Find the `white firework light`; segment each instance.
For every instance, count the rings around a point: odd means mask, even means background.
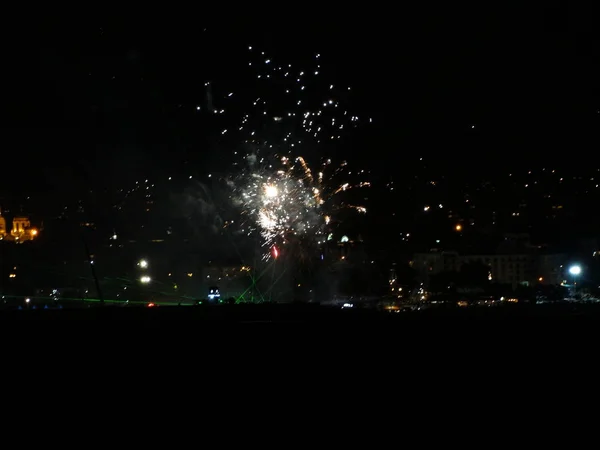
[[[256,169],[251,168],[240,176],[236,184],[236,197],[241,204],[245,215],[250,219],[249,227],[250,231],[258,231],[263,239],[264,244],[270,251],[265,253],[265,258],[276,256],[279,251],[273,246],[282,245],[295,237],[312,239],[317,243],[324,243],[326,228],[335,212],[343,208],[350,208],[362,213],[366,213],[366,207],[346,203],[341,200],[337,202],[336,197],[341,193],[353,188],[370,186],[369,182],[333,184],[333,179],[344,172],[345,162],[338,166],[335,170],[331,171],[331,160],[324,161],[316,177],[312,173],[304,158],[299,156],[292,158],[280,157],[276,166],[270,165],[264,168]]]
[[[239,96],[232,92],[223,92],[219,97],[224,106],[213,108],[214,113],[227,115],[230,107],[241,113],[237,127],[233,130],[222,129],[221,136],[233,138],[236,133],[246,148],[244,161],[233,164],[241,169],[233,181],[234,201],[242,207],[244,219],[243,229],[248,233],[259,232],[266,248],[265,257],[278,257],[279,247],[294,238],[311,239],[318,243],[324,242],[327,226],[335,213],[341,208],[350,208],[364,214],[366,207],[345,203],[340,194],[352,188],[369,186],[368,181],[340,182],[346,178],[367,177],[366,170],[350,171],[345,162],[334,164],[326,158],[314,173],[300,152],[309,151],[313,154],[329,144],[337,148],[343,145],[344,134],[358,126],[359,117],[350,112],[346,101],[352,88],[346,86],[337,86],[322,80],[320,54],[313,54],[304,67],[296,67],[291,64],[279,64],[263,52],[249,46],[250,56],[249,67],[256,71],[251,88]]]

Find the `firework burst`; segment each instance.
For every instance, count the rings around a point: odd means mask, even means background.
[[[339,209],[353,209],[360,213],[366,213],[366,207],[346,203],[339,195],[351,189],[369,187],[371,183],[364,181],[352,184],[348,182],[337,183],[336,179],[346,172],[346,162],[331,170],[331,160],[323,161],[316,176],[302,156],[292,158],[284,156],[278,158],[275,164],[271,164],[260,167],[254,167],[255,157],[249,158],[249,168],[233,182],[236,200],[240,204],[247,219],[247,226],[250,233],[259,232],[266,247],[270,249],[276,245],[284,245],[292,239],[297,238],[307,239],[319,244],[325,242],[327,227]],[[273,251],[265,252],[265,258],[271,257]]]
[[[265,246],[265,258],[274,257],[273,249],[290,242],[321,243],[325,241],[327,228],[340,209],[353,209],[360,213],[366,213],[366,207],[348,202],[345,192],[356,187],[366,187],[370,185],[367,181],[343,181],[367,176],[364,170],[352,173],[345,162],[335,166],[329,159],[323,160],[314,172],[300,152],[319,153],[329,146],[339,149],[344,143],[345,133],[358,127],[360,117],[351,113],[347,103],[352,89],[347,86],[338,86],[323,80],[320,54],[314,54],[303,64],[276,63],[276,59],[250,46],[248,67],[254,71],[252,84],[239,96],[232,92],[224,91],[218,96],[223,107],[219,106],[213,112],[227,115],[229,110],[235,111],[237,127],[221,130],[222,139],[234,139],[233,144],[238,143],[236,155],[242,146],[245,157],[233,163],[239,171],[230,184],[234,192],[232,198],[243,209],[243,228],[248,234],[259,233]]]

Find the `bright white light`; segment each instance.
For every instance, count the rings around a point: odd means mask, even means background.
[[[138,264],[140,267],[144,269],[148,267],[148,262],[145,260],[140,260]]]
[[[265,195],[270,198],[273,198],[278,196],[278,190],[276,186],[270,185],[266,185],[265,188]]]
[[[582,270],[580,266],[576,265],[575,266],[571,266],[569,269],[569,273],[572,275],[576,276],[580,274]]]
[[[145,284],[149,283],[151,280],[152,279],[148,276],[144,276],[140,278],[140,281]]]

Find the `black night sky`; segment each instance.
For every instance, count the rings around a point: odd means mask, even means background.
[[[353,168],[370,171],[374,189],[368,200],[370,226],[357,222],[374,241],[415,229],[444,228],[436,218],[418,225],[425,205],[443,204],[454,210],[489,182],[495,183],[492,196],[477,200],[479,214],[490,220],[499,211],[508,216],[517,204],[538,205],[538,199],[515,189],[516,178],[507,179],[511,172],[559,168],[569,177],[596,171],[594,150],[600,129],[599,42],[586,12],[548,6],[541,9],[414,8],[392,13],[382,10],[298,15],[285,19],[254,13],[242,18],[222,15],[144,20],[129,16],[74,21],[45,18],[11,24],[4,32],[12,44],[5,55],[2,143],[3,152],[0,203],[42,218],[79,199],[83,190],[97,200],[99,193],[122,190],[139,180],[165,180],[169,177],[206,179],[210,173],[222,178],[236,173],[234,150],[241,150],[241,137],[232,133],[247,100],[266,94],[249,65],[249,46],[301,68],[313,63],[316,54],[321,55],[323,80],[352,89],[338,96],[362,122],[340,141],[303,148],[304,157],[347,160]],[[104,207],[88,205],[85,212],[103,220],[109,228],[112,213]],[[531,230],[534,222],[544,223],[546,215],[535,215],[511,228]],[[168,215],[187,214],[179,202],[170,202]],[[208,114],[211,105],[218,109],[225,105],[226,115]],[[425,246],[439,233],[433,230],[422,239]],[[561,193],[575,198],[580,191],[575,187]],[[547,196],[540,179],[538,196]],[[270,104],[279,102],[274,88]],[[431,180],[445,180],[432,189]],[[229,104],[228,92],[236,94]]]
[[[148,3],[129,10],[100,4],[44,13],[39,5],[27,4],[28,11],[3,11],[0,27],[0,81],[0,323],[32,312],[34,326],[25,330],[17,319],[19,337],[40,330],[37,317],[67,317],[80,324],[66,339],[54,339],[56,326],[27,348],[57,348],[96,326],[104,348],[134,351],[140,347],[194,345],[191,355],[211,348],[223,333],[199,339],[200,321],[231,320],[237,323],[315,323],[301,331],[303,348],[315,329],[348,316],[359,346],[337,333],[320,340],[331,360],[342,348],[354,354],[370,333],[354,318],[363,317],[378,328],[392,316],[418,325],[404,337],[386,336],[369,349],[390,341],[399,355],[442,330],[437,320],[428,331],[420,317],[449,317],[452,330],[440,334],[433,348],[446,343],[457,349],[488,348],[493,338],[530,354],[533,347],[515,339],[515,329],[531,331],[529,318],[584,317],[586,309],[600,318],[600,166],[596,155],[600,133],[600,39],[592,10],[553,0],[510,7],[508,2],[433,3],[403,4],[279,2],[261,10],[256,4],[202,3],[173,12],[163,3],[153,12]],[[125,329],[137,322],[170,338],[120,338],[116,346],[103,342],[115,333],[110,321],[116,318]],[[547,337],[535,334],[535,348],[550,342],[554,356],[558,326],[551,319]],[[177,317],[194,327],[193,338],[180,338]],[[485,317],[501,318],[498,329],[474,319]],[[243,339],[255,349],[268,341]],[[268,357],[296,353],[286,347]]]
[[[77,185],[91,179],[172,171],[189,171],[190,163],[199,172],[210,171],[221,159],[212,123],[196,115],[193,107],[205,98],[204,79],[233,86],[245,75],[240,71],[247,46],[253,43],[289,58],[301,60],[316,51],[321,53],[330,78],[354,87],[353,107],[374,118],[374,125],[352,140],[352,148],[337,149],[348,159],[384,171],[411,168],[423,155],[432,159],[431,166],[473,166],[491,173],[500,166],[509,167],[536,161],[564,161],[578,165],[590,158],[600,123],[598,95],[598,42],[586,13],[547,7],[539,10],[407,10],[390,17],[384,11],[353,13],[343,19],[332,14],[310,20],[300,17],[293,21],[271,19],[203,20],[193,25],[191,20],[92,20],[76,22],[43,20],[14,24],[12,45],[4,57],[4,117],[2,128],[3,166],[20,168],[3,172],[2,182],[8,185],[26,172],[30,189],[48,188],[60,183]]]

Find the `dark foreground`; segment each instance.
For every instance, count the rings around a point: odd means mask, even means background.
[[[100,306],[79,307],[56,309],[25,309],[0,311],[0,321],[61,320],[146,320],[221,321],[238,323],[253,322],[307,322],[329,320],[352,321],[376,320],[396,323],[408,321],[448,318],[455,319],[500,319],[504,320],[519,319],[546,319],[569,320],[580,318],[600,319],[600,304],[563,303],[539,305],[512,305],[496,307],[444,308],[432,308],[415,311],[389,312],[366,308],[343,308],[297,303],[295,304],[257,304],[184,306],[138,307]]]
[[[428,331],[450,327],[454,336],[466,330],[481,328],[482,332],[501,329],[503,335],[538,327],[554,329],[558,332],[570,327],[577,327],[581,330],[593,329],[600,324],[600,305],[563,304],[549,305],[521,305],[487,308],[483,307],[440,309],[429,309],[418,311],[387,312],[370,309],[344,309],[305,304],[270,304],[254,305],[243,305],[132,307],[97,306],[84,308],[21,310],[0,311],[0,326],[5,329],[15,328],[32,331],[48,327],[63,329],[75,328],[116,330],[121,329],[152,329],[199,330],[216,325],[220,326],[235,325],[256,325],[300,327],[331,328],[339,326],[359,329],[392,330],[399,331],[417,329]]]
[[[356,309],[346,310],[309,305],[229,305],[189,307],[97,307],[81,309],[0,311],[0,333],[5,361],[12,361],[12,367],[44,366],[43,374],[52,369],[68,370],[73,379],[120,380],[122,370],[142,370],[144,380],[153,383],[194,383],[197,376],[212,379],[218,376],[238,381],[253,378],[283,379],[287,377],[320,380],[326,371],[339,373],[326,382],[335,384],[342,380],[355,380],[377,369],[383,386],[393,382],[397,376],[411,374],[412,383],[420,383],[417,372],[442,383],[453,372],[467,373],[465,380],[470,383],[481,378],[498,383],[513,378],[521,380],[531,368],[553,378],[561,369],[570,371],[582,363],[594,362],[600,337],[600,307],[595,305],[544,305],[489,308],[462,308],[395,313]],[[31,376],[39,371],[27,369]]]

